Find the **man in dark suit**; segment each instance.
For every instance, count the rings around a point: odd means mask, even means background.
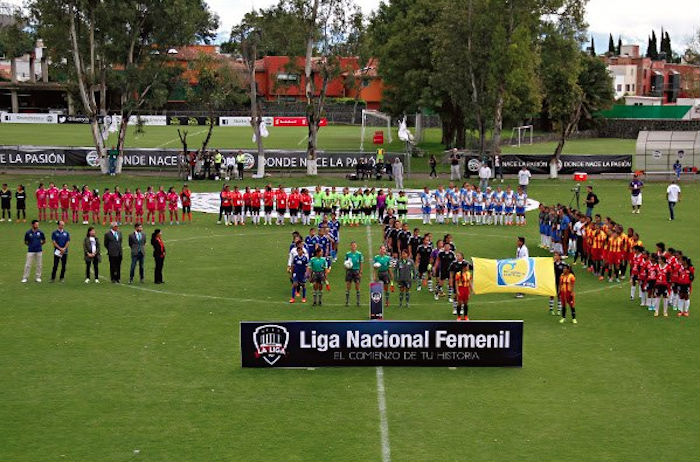
[[[110,277],[112,283],[120,283],[120,274],[122,258],[122,234],[119,230],[119,226],[116,222],[112,222],[110,229],[105,235],[104,240],[104,245],[107,251],[110,265]]]
[[[138,223],[136,223],[134,232],[128,236],[128,243],[131,250],[131,262],[129,283],[132,284],[133,282],[136,265],[139,264],[139,270],[140,282],[144,283],[144,262],[146,241],[142,225]]]

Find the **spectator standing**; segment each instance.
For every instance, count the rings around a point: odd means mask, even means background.
[[[85,282],[86,284],[90,282],[90,268],[92,265],[94,272],[94,282],[99,284],[99,264],[101,261],[101,253],[99,240],[96,236],[96,232],[94,227],[90,226],[87,231],[86,237],[83,243],[84,258],[86,263],[86,277]]]
[[[2,216],[0,219],[0,221],[5,221],[5,215],[10,223],[12,221],[11,206],[12,192],[8,189],[8,185],[4,182],[0,191],[0,207],[2,210]]]
[[[108,171],[109,175],[114,176],[116,173],[117,163],[119,151],[113,146],[109,149],[107,153],[108,159]]]
[[[135,226],[135,230],[128,237],[128,242],[131,253],[131,260],[129,284],[133,283],[136,265],[138,264],[140,281],[142,284],[144,281],[144,265],[145,253],[146,239],[144,234],[142,225],[138,222]]]
[[[500,182],[503,183],[504,179],[503,174],[502,164],[502,160],[500,154],[495,154],[494,157],[494,162],[495,178],[500,178]]]
[[[377,149],[376,154],[375,169],[378,175],[380,175],[386,172],[385,155],[385,150],[381,147]]]
[[[677,159],[673,165],[673,170],[676,176],[677,181],[680,178],[682,170],[682,165],[679,159]]]
[[[22,222],[26,222],[26,193],[25,189],[23,185],[19,185],[15,193],[17,216],[17,221],[20,222],[20,217],[22,218]]]
[[[458,152],[457,148],[453,148],[450,157],[450,180],[460,180],[461,176],[459,166],[460,160],[460,156]]]
[[[597,195],[593,191],[593,186],[587,186],[586,207],[586,216],[590,218],[592,217],[594,208],[599,202]]]
[[[518,177],[519,185],[522,189],[524,193],[527,193],[527,190],[531,176],[530,172],[525,165],[523,165],[518,173]]]
[[[122,249],[122,234],[117,223],[112,221],[110,230],[105,234],[104,241],[104,245],[107,251],[110,265],[110,279],[112,283],[120,283],[120,278],[121,266],[123,254]]]
[[[211,176],[211,157],[207,151],[202,151],[201,154],[203,160],[203,164],[204,180],[209,180]]]
[[[221,176],[221,168],[223,159],[222,155],[218,149],[216,149],[214,156],[214,158],[215,176],[220,178]]]
[[[400,159],[396,157],[392,166],[392,175],[395,181],[395,185],[397,189],[403,189],[403,178],[404,170],[403,165]]]
[[[162,274],[164,262],[165,254],[165,248],[160,229],[155,229],[151,237],[151,244],[153,247],[153,255],[155,263],[154,274],[154,284],[160,284],[164,283]]]
[[[487,189],[489,180],[491,176],[492,172],[490,167],[488,165],[485,161],[481,163],[478,173],[480,180],[480,188],[483,192]]]
[[[245,156],[244,154],[240,149],[236,157],[236,163],[238,175],[238,179],[241,180],[243,179],[243,175],[245,160]]]
[[[21,283],[26,283],[30,274],[32,263],[35,267],[35,281],[41,284],[42,262],[43,254],[42,247],[45,242],[45,235],[39,228],[39,224],[38,220],[32,220],[31,225],[31,229],[25,233],[24,241],[28,248],[23,275]]]
[[[675,208],[676,204],[680,201],[681,195],[681,189],[677,183],[674,179],[671,184],[667,188],[666,192],[667,196],[669,212],[670,214],[669,221],[673,221],[675,218]]]
[[[437,162],[436,158],[434,154],[431,154],[429,160],[430,172],[429,176],[437,178],[437,174],[436,170]]]
[[[55,280],[59,262],[61,263],[60,282],[63,283],[64,281],[67,259],[68,253],[68,249],[70,242],[70,234],[65,229],[65,224],[63,220],[59,220],[57,224],[57,229],[53,231],[51,238],[54,249],[53,265],[50,282],[54,282]]]
[[[631,196],[632,214],[639,214],[642,203],[642,191],[644,184],[639,178],[639,174],[634,174],[633,180],[629,183],[629,189],[631,192]]]

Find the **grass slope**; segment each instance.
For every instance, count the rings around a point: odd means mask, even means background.
[[[343,308],[342,271],[336,267],[331,274],[332,292],[324,294],[324,308],[287,304],[289,287],[283,267],[291,228],[222,228],[211,215],[195,214],[195,224],[164,228],[166,245],[165,286],[152,285],[152,259],[148,259],[146,285],[83,284],[83,264],[76,248],[70,252],[67,282],[63,284],[19,284],[25,253],[21,240],[28,225],[0,223],[0,249],[4,270],[0,275],[0,366],[0,391],[0,460],[298,460],[381,461],[375,373],[373,367],[306,370],[244,370],[239,367],[238,328],[239,320],[364,319],[367,315],[365,289],[363,308]],[[691,461],[700,457],[700,355],[698,297],[694,295],[689,319],[654,319],[636,303],[629,302],[629,285],[600,283],[577,267],[579,325],[560,324],[546,312],[547,299],[529,296],[519,302],[505,294],[474,297],[470,312],[475,319],[525,319],[523,369],[384,368],[392,460],[502,460]],[[662,183],[648,184],[642,215],[630,215],[625,182],[595,182],[601,201],[599,211],[639,230],[647,245],[663,239],[700,262],[699,218],[695,206],[700,195],[699,185],[685,185],[676,223],[667,222]],[[513,255],[516,233],[527,236],[532,253],[539,254],[535,216],[531,213],[525,229],[489,227],[421,227],[437,235],[452,231],[459,249],[470,256],[503,257]],[[410,310],[387,309],[387,319],[451,319],[449,305],[414,291]],[[569,183],[536,181],[530,188],[534,199],[568,202]],[[67,175],[53,180],[102,187],[113,184],[114,179]],[[368,257],[366,228],[353,228],[341,232],[343,248],[354,238]],[[32,191],[39,180],[50,181],[49,177],[3,175],[0,180],[13,185],[21,181]],[[122,186],[157,184],[164,179],[126,176],[117,179]],[[75,244],[82,241],[84,226],[69,225]],[[194,189],[215,191],[218,185],[199,182]],[[373,245],[380,243],[380,227],[371,228]],[[50,270],[50,252],[45,252],[45,281]],[[290,179],[289,184],[307,184],[306,179]],[[104,278],[109,264],[100,265]]]

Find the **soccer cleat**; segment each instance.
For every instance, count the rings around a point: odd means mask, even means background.
[[[667,312],[664,312],[663,316],[666,317],[668,317],[669,316]]]
[[[683,316],[685,317],[689,317],[689,313],[690,312],[686,311],[684,313],[683,311]]]
[[[394,284],[393,286],[393,281],[390,286],[390,292],[393,293],[394,293],[395,289]]]
[[[26,283],[27,282],[27,278],[23,278],[21,281],[21,283]]]
[[[295,303],[295,298],[290,298],[289,303],[291,304]]]
[[[87,284],[90,282],[90,279],[88,278],[84,281],[86,285]]]
[[[418,291],[421,291],[421,287],[419,284],[416,290]]]
[[[559,322],[561,324],[563,324],[565,322],[565,318],[561,318]]]
[[[329,291],[331,290],[330,283],[327,282],[326,285],[326,290]]]
[[[439,300],[439,296],[436,292],[434,298],[437,302]]]
[[[455,315],[457,315],[457,309],[455,308],[453,308],[452,314]]]
[[[684,316],[683,312],[679,312],[678,311],[677,316],[680,317]]]
[[[550,309],[549,311],[550,315],[556,316],[555,315],[557,314],[553,311],[555,310]]]
[[[659,313],[658,312],[654,312],[654,317],[658,317],[659,315]]]
[[[463,320],[462,319],[462,316],[460,315],[458,315],[456,319],[459,321]]]
[[[307,301],[307,299],[306,298],[302,298],[301,301],[302,303],[306,303]]]
[[[35,280],[37,283],[41,283],[42,281],[42,279],[41,278],[36,278]]]
[[[602,275],[598,277],[599,281],[603,281],[604,279],[604,275],[603,277]],[[611,280],[610,282],[612,282]]]
[[[94,283],[99,284],[100,282],[97,278],[96,280],[95,278]]]
[[[463,318],[464,321],[469,321],[468,315],[467,317],[466,314]]]
[[[575,324],[577,324],[577,319],[572,319],[572,323]]]

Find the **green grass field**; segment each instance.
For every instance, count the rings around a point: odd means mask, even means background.
[[[287,304],[289,286],[284,267],[292,227],[230,228],[215,225],[216,216],[195,213],[194,224],[164,227],[166,245],[165,286],[152,284],[152,260],[147,258],[147,282],[142,285],[83,284],[84,264],[76,248],[70,252],[66,284],[48,284],[51,252],[44,252],[44,283],[20,284],[25,254],[22,238],[28,224],[0,223],[0,253],[4,267],[0,277],[0,391],[0,459],[23,461],[76,460],[125,461],[207,460],[382,461],[375,368],[322,368],[314,370],[245,370],[240,367],[238,324],[239,320],[366,319],[368,307],[356,308],[343,308],[342,273],[337,267],[331,274],[332,291],[324,296],[324,308]],[[525,323],[523,368],[384,368],[391,461],[583,460],[598,461],[697,461],[700,457],[700,328],[697,293],[692,299],[691,318],[655,318],[630,299],[628,284],[602,284],[576,266],[578,325],[560,324],[547,311],[547,300],[536,296],[517,300],[505,294],[474,297],[469,314],[476,319],[523,319]],[[598,211],[638,230],[647,245],[662,239],[700,262],[699,214],[700,185],[684,184],[677,222],[667,222],[663,183],[649,183],[642,215],[630,215],[625,181],[593,181],[601,200]],[[517,232],[527,236],[532,254],[544,254],[536,246],[538,233],[535,215],[530,213],[527,228],[432,226],[421,231],[452,232],[458,248],[470,256],[507,257],[513,255]],[[449,305],[414,292],[410,310],[387,309],[387,319],[451,319]],[[113,186],[114,179],[91,176],[51,176],[44,172],[32,175],[1,175],[0,180],[14,185],[21,181],[33,192],[38,181]],[[530,187],[531,197],[547,202],[569,202],[571,183],[536,181]],[[342,248],[355,238],[366,256],[371,255],[365,227],[342,230]],[[172,181],[154,177],[119,176],[122,187]],[[69,225],[75,243],[82,242],[85,226]],[[198,182],[196,191],[216,191],[219,184]],[[379,225],[370,230],[375,247],[381,242]],[[309,180],[293,178],[288,184],[306,185]],[[104,260],[100,268],[104,279],[109,266]],[[339,179],[326,179],[324,184],[342,184]]]
[[[85,125],[62,125],[0,124],[0,144],[11,145],[91,146],[93,142],[89,127]],[[132,126],[127,133],[126,147],[143,147],[180,148],[181,144],[178,137],[176,126],[146,126],[143,134],[136,134]],[[634,154],[635,140],[601,139],[582,139],[568,141],[563,152],[570,154]],[[359,126],[323,126],[319,133],[319,147],[328,150],[359,150],[361,131]],[[265,148],[274,149],[305,150],[307,130],[303,127],[273,127],[269,129],[270,136],[264,140]],[[252,130],[247,127],[216,127],[210,143],[210,147],[229,148],[255,149],[255,145],[252,141]],[[518,147],[507,145],[503,147],[503,153],[543,154],[553,152],[557,143],[537,143]],[[425,150],[431,153],[440,154],[444,149],[441,143],[441,132],[439,128],[432,128],[425,131],[424,141],[419,145]],[[199,147],[206,134],[206,127],[185,127],[188,132],[188,143],[193,148]],[[393,128],[393,142],[384,146],[389,151],[404,151],[404,145],[398,138],[397,129]],[[372,136],[374,131],[383,127],[367,127],[365,135],[365,150],[373,152]],[[116,135],[112,133],[108,143],[116,143]],[[508,130],[504,137],[510,136]]]

